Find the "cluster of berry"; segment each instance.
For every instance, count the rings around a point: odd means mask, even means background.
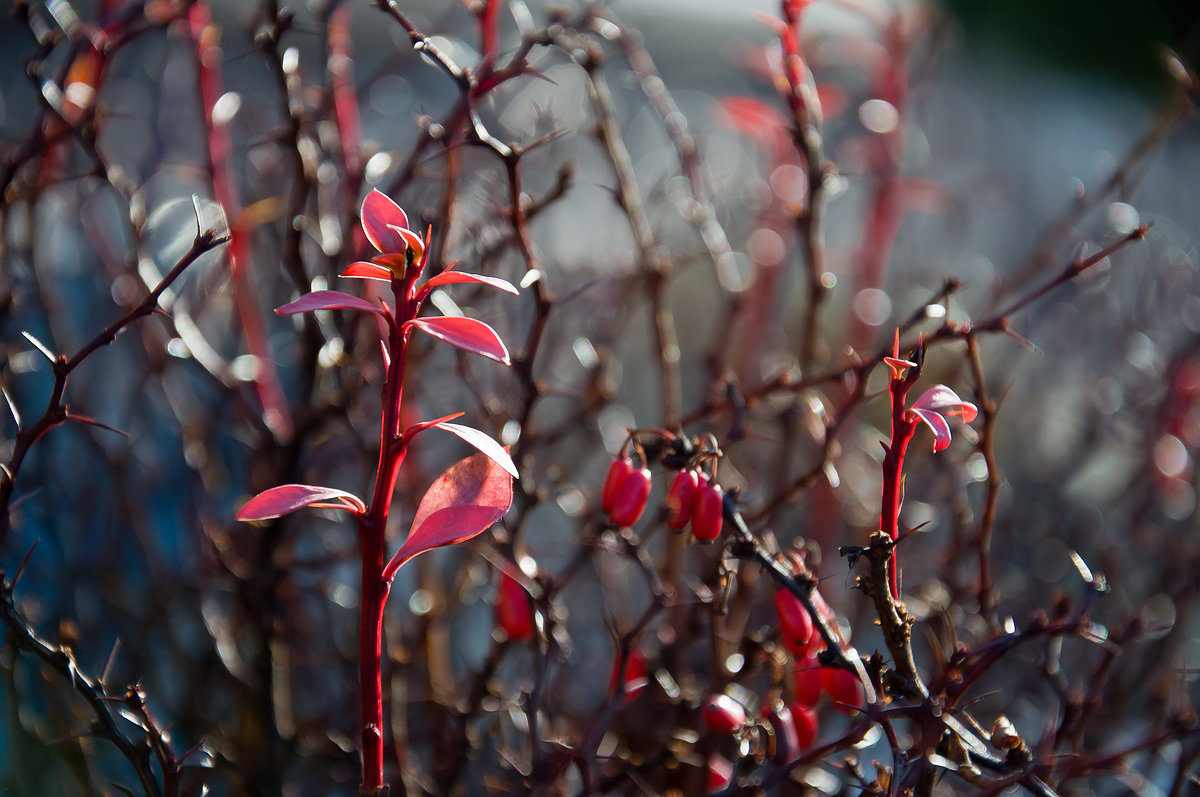
[[[742,734],[750,725],[769,726],[774,740],[774,757],[777,762],[788,762],[813,745],[819,729],[817,707],[822,694],[828,695],[835,708],[848,713],[863,705],[864,696],[856,674],[841,668],[822,665],[816,656],[826,643],[817,631],[813,616],[800,599],[788,589],[779,588],[775,596],[775,606],[778,618],[780,640],[796,661],[791,702],[777,700],[763,705],[759,723],[749,719],[746,705],[730,694],[718,693],[710,696],[702,707],[702,716],[707,727],[715,733]],[[719,790],[729,783],[732,767],[724,757],[713,755],[708,762],[710,790]],[[832,610],[817,591],[811,594],[814,608],[828,628],[836,628],[836,619]],[[796,566],[803,573],[803,563],[797,560]]]
[[[816,656],[824,646],[824,640],[816,633],[813,618],[798,597],[787,589],[779,588],[775,596],[775,605],[779,620],[780,638],[795,659],[793,702],[790,709],[798,729],[809,729],[809,739],[816,735],[817,723],[815,708],[822,694],[827,694],[837,709],[847,712],[863,704],[863,690],[856,674],[842,668],[823,666]],[[817,591],[810,594],[815,608],[829,627],[836,627],[836,619],[832,610]]]
[[[697,467],[687,467],[678,472],[668,490],[665,501],[666,519],[671,530],[681,531],[690,524],[694,538],[710,543],[719,537],[723,526],[724,493],[714,479]],[[623,452],[614,459],[609,468],[602,491],[601,505],[613,524],[623,527],[633,526],[644,512],[651,491],[652,475],[647,465],[637,468],[628,454]]]

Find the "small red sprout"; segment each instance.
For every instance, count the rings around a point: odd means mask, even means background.
[[[946,416],[959,415],[968,423],[976,417],[977,409],[974,404],[965,401],[946,385],[936,385],[925,392],[910,409],[906,405],[908,392],[919,378],[924,355],[924,341],[919,341],[912,360],[900,357],[899,334],[899,329],[895,333],[891,357],[882,358],[891,372],[889,391],[891,402],[891,431],[889,443],[884,445],[885,455],[882,465],[883,477],[880,528],[894,541],[900,539],[899,518],[903,492],[903,470],[906,451],[919,423],[925,423],[934,434],[934,452],[943,450],[950,445],[951,433]],[[888,570],[889,588],[893,600],[900,601],[900,587],[896,552],[893,548]]]
[[[259,521],[274,518],[308,506],[338,509],[353,513],[358,523],[362,564],[362,592],[359,642],[363,771],[362,792],[376,794],[383,785],[383,707],[381,673],[383,610],[395,575],[405,563],[423,552],[472,539],[504,517],[513,499],[512,480],[519,474],[506,449],[482,431],[450,422],[462,413],[403,426],[402,398],[408,347],[414,328],[465,351],[477,353],[508,366],[509,354],[498,334],[484,322],[465,317],[419,316],[425,301],[436,287],[456,283],[478,283],[516,294],[518,290],[503,279],[448,270],[417,284],[428,264],[428,240],[409,229],[407,215],[393,200],[374,190],[361,203],[362,226],[368,240],[380,254],[369,261],[353,262],[341,276],[388,282],[394,298],[392,305],[332,290],[313,291],[275,310],[279,316],[336,309],[369,312],[379,317],[387,376],[382,387],[381,445],[370,502],[338,489],[309,485],[285,485],[268,489],[248,501],[236,515],[240,521]],[[386,558],[388,517],[399,472],[411,440],[428,428],[437,428],[459,437],[481,452],[454,464],[439,477],[420,500],[408,536],[390,559]],[[497,605],[498,621],[512,639],[528,638],[533,632],[532,608],[522,585],[505,575]]]

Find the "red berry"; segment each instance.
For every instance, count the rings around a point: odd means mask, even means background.
[[[844,669],[831,667],[823,669],[821,674],[823,688],[828,693],[836,708],[845,713],[852,713],[857,707],[861,707],[864,702],[864,694],[862,685],[856,674]]]
[[[815,657],[808,657],[799,662],[797,668],[794,672],[795,703],[804,706],[814,706],[818,701],[823,689],[822,668]]]
[[[721,791],[728,787],[732,779],[733,773],[732,764],[725,758],[718,754],[714,754],[709,757],[707,764],[707,791],[711,793]]]
[[[671,529],[678,530],[683,529],[691,519],[694,497],[700,485],[700,481],[696,472],[690,469],[680,471],[674,479],[668,491],[665,501],[668,525]]]
[[[703,710],[703,717],[710,730],[720,733],[733,733],[742,729],[746,723],[746,713],[743,705],[724,693],[711,696]]]
[[[647,668],[645,656],[639,648],[633,648],[630,652],[626,665],[623,682],[624,688],[624,702],[632,702],[645,687],[647,683]],[[610,678],[609,691],[615,693],[620,673],[620,658],[619,653],[615,660]]]
[[[497,594],[496,613],[497,623],[504,631],[510,641],[519,641],[531,638],[534,632],[534,617],[529,595],[521,584],[506,572],[502,572]]]
[[[804,706],[797,703],[791,706],[790,711],[796,734],[798,746],[798,751],[811,747],[816,737],[819,728],[816,710],[809,706]]]
[[[789,589],[779,588],[775,596],[775,606],[779,617],[781,637],[793,655],[800,656],[804,654],[813,636],[814,629],[812,619],[807,609]]]
[[[612,462],[608,470],[602,491],[601,504],[603,510],[607,513],[611,512],[619,494],[621,485],[633,471],[633,465],[628,456],[622,455]]]
[[[625,527],[634,525],[641,516],[645,508],[651,489],[651,472],[646,467],[639,470],[633,470],[624,480],[620,486],[610,514],[610,520],[616,525]]]
[[[709,484],[699,488],[693,503],[691,520],[693,535],[699,540],[706,542],[714,541],[720,536],[723,522],[723,494],[719,485]]]

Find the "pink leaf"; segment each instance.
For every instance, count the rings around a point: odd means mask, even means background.
[[[351,264],[340,276],[344,278],[359,278],[379,280],[390,282],[393,277],[393,272],[385,266],[374,263],[362,261],[358,261]]]
[[[390,580],[402,565],[419,554],[440,547],[464,541],[478,535],[504,516],[512,503],[512,477],[485,454],[477,454],[462,460],[451,467],[438,478],[422,498],[407,539],[383,571],[383,577]]]
[[[284,515],[308,506],[348,510],[356,514],[365,514],[366,508],[362,501],[351,493],[327,487],[297,484],[287,484],[268,489],[248,501],[236,514],[236,519],[240,521],[266,520]]]
[[[951,415],[961,415],[965,422],[971,422],[977,415],[977,409],[975,405],[962,399],[949,387],[939,384],[925,391],[909,411],[927,425],[935,433],[934,452],[940,451],[949,446],[951,438],[949,425],[944,416]]]
[[[454,271],[445,271],[429,279],[421,288],[422,294],[427,295],[433,288],[443,285],[455,283],[476,283],[488,285],[515,295],[519,294],[518,290],[508,281],[494,277]]]
[[[458,424],[439,421],[434,424],[436,427],[452,433],[476,448],[494,462],[499,465],[514,478],[519,478],[518,472],[511,458],[503,447],[487,434],[479,430]]]
[[[949,387],[940,384],[928,389],[913,405],[914,410],[928,410],[948,415],[962,415],[964,422],[973,421],[977,414],[977,409],[975,405],[962,399]]]
[[[320,310],[335,309],[343,309],[363,311],[386,315],[385,310],[380,306],[359,297],[337,291],[324,290],[311,292],[290,303],[276,309],[276,313],[284,316]]]
[[[912,413],[929,427],[935,436],[933,451],[938,452],[948,447],[951,441],[951,433],[948,423],[943,416],[935,412],[914,407],[909,411]]]
[[[406,214],[395,202],[378,190],[372,190],[363,201],[361,212],[362,227],[370,243],[381,253],[391,253],[404,252],[406,247],[405,239],[394,228],[408,229],[408,220]]]
[[[431,335],[459,348],[483,355],[506,365],[511,364],[508,351],[497,333],[486,323],[468,317],[432,317],[416,319],[406,322]]]

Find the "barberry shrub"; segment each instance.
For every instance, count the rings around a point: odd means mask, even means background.
[[[1185,794],[1196,779],[1196,451],[1200,443],[1200,280],[1194,243],[1195,75],[1164,51],[1159,86],[1134,110],[1115,94],[1034,100],[1061,83],[1010,68],[1000,91],[946,13],[919,0],[785,0],[757,15],[736,4],[529,4],[506,0],[216,4],[202,0],[18,2],[0,36],[7,59],[0,71],[0,364],[0,610],[4,631],[0,791],[13,794],[871,794]]]

